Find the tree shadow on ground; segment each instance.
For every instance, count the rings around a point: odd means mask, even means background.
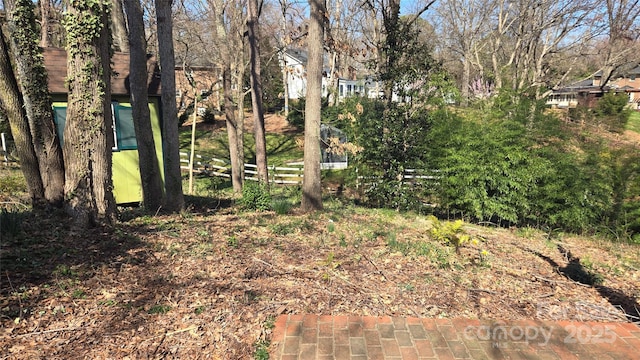
[[[147,255],[143,252],[131,250],[144,248],[145,244],[136,236],[114,227],[100,226],[80,232],[73,229],[67,216],[60,211],[48,212],[48,213],[33,211],[24,214],[19,225],[20,230],[10,237],[4,235],[0,244],[0,266],[2,270],[0,286],[1,319],[25,318],[32,315],[27,309],[35,307],[41,298],[33,295],[28,289],[36,289],[42,285],[61,287],[63,292],[68,290],[73,298],[73,289],[67,289],[68,285],[74,282],[82,282],[92,277],[96,269],[104,266],[117,268],[124,263],[145,263]]]
[[[601,274],[596,273],[587,269],[581,264],[580,259],[571,253],[571,251],[558,244],[557,248],[559,252],[567,261],[566,265],[562,266],[548,256],[536,251],[530,249],[520,248],[531,253],[532,253],[548,263],[560,272],[565,277],[575,282],[595,288],[602,297],[606,299],[613,306],[623,311],[625,316],[629,322],[640,323],[640,306],[635,299],[619,290],[606,286],[602,285],[604,279]]]

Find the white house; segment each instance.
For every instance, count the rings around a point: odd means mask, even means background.
[[[285,51],[281,60],[281,66],[287,71],[287,81],[288,85],[289,99],[298,99],[304,97],[306,93],[306,66],[308,58],[306,51],[295,49],[289,49]],[[338,95],[340,100],[352,96],[366,96],[368,87],[364,80],[357,80],[341,78],[338,81]],[[329,70],[325,68],[323,72],[322,87],[322,95],[326,97],[328,89],[328,81],[327,74]]]

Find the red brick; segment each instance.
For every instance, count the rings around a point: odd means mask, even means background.
[[[385,356],[401,356],[400,349],[395,339],[383,339],[382,338],[381,343]]]
[[[376,329],[376,326],[378,322],[378,320],[376,317],[370,316],[364,316],[362,319],[362,324],[364,329]]]
[[[331,323],[320,323],[318,326],[318,336],[321,337],[333,337],[333,327]]]
[[[315,359],[316,357],[316,352],[317,348],[316,344],[304,344],[306,345],[301,345],[299,359]]]
[[[425,330],[437,330],[437,324],[435,320],[433,319],[423,319],[422,324],[423,322],[423,328],[424,326]]]
[[[465,329],[470,326],[480,326],[480,321],[476,319],[452,319],[451,321],[453,326],[458,332],[462,332]]]
[[[620,324],[607,324],[607,329],[614,331],[616,335],[622,338],[630,338],[634,337],[629,330],[628,330],[624,327],[620,326]],[[601,328],[595,328],[598,332],[604,328],[605,325],[601,325],[604,326]]]
[[[277,320],[275,324],[275,327],[273,331],[271,341],[274,342],[279,342],[283,340],[285,334],[286,322],[286,317],[282,316],[277,319]]]
[[[380,335],[378,331],[374,330],[364,330],[364,336],[367,346],[375,346],[380,345]]]
[[[483,350],[479,349],[474,349],[469,351],[470,353],[471,358],[475,360],[491,360],[491,359]]]
[[[640,332],[640,326],[637,325],[633,323],[624,322],[626,323],[620,323],[620,326],[631,332]]]
[[[299,339],[300,338],[294,337],[287,337],[284,342],[282,353],[285,354],[298,354],[300,348]]]
[[[302,321],[305,328],[314,328],[317,326],[317,322],[318,318],[316,315],[305,315]]]
[[[438,329],[444,338],[449,341],[459,340],[459,338],[458,334],[453,326],[438,326]]]
[[[333,320],[334,328],[336,329],[340,329],[347,328],[348,324],[350,320],[350,317],[344,316],[335,316]]]
[[[318,342],[317,347],[318,354],[324,355],[333,354],[334,348],[333,338],[318,338]]]
[[[350,350],[350,346],[348,345],[336,345],[334,351],[335,359],[349,359],[351,351]]]
[[[640,339],[634,337],[632,338],[625,338],[624,341],[629,345],[635,347],[638,351],[640,354]]]
[[[450,319],[448,319],[444,318],[444,319],[439,318],[434,320],[438,326],[452,326],[452,323]]]
[[[348,345],[350,336],[349,335],[349,331],[345,329],[334,329],[334,340],[336,344],[339,344]]]
[[[575,359],[579,359],[574,353],[569,351],[565,347],[556,345],[552,345],[549,350],[553,351],[557,354],[560,359],[566,360]]]
[[[285,334],[287,336],[298,336],[301,334],[302,328],[302,323],[300,322],[289,322],[286,329]]]
[[[400,347],[400,349],[401,355],[403,360],[418,360],[418,353],[417,353],[415,348],[413,347]]]
[[[333,316],[329,315],[321,315],[318,320],[321,323],[332,323],[333,321]]]
[[[304,344],[312,344],[317,342],[318,340],[318,334],[317,330],[313,329],[303,329],[301,339],[301,343]]]
[[[410,325],[420,325],[422,324],[422,320],[419,318],[412,317],[408,317],[406,320],[407,324]]]
[[[411,337],[409,332],[407,331],[395,331],[395,337],[397,341],[399,346],[404,347],[412,346],[413,345]]]
[[[297,354],[293,355],[294,354],[290,354],[288,355],[282,355],[280,359],[281,360],[299,360],[299,356]]]
[[[450,350],[449,348],[436,348],[434,350],[439,360],[453,360],[455,359],[453,354]]]
[[[362,337],[363,335],[363,328],[361,324],[357,323],[350,323],[348,328],[349,334],[352,337]]]
[[[350,342],[351,352],[352,355],[366,355],[366,347],[364,339],[360,338],[350,338]]]
[[[434,353],[432,345],[430,341],[428,340],[414,340],[414,344],[419,355],[423,357],[430,357],[434,356]]]
[[[387,316],[381,316],[383,317],[379,317],[377,321],[379,325],[380,324],[391,324],[393,323],[391,317]]]
[[[405,330],[406,328],[406,321],[404,318],[400,317],[394,317],[393,316],[392,321],[396,330]]]
[[[448,343],[451,351],[457,359],[458,358],[465,358],[463,359],[469,358],[469,354],[465,345],[464,342],[460,341],[449,341]]]
[[[370,360],[374,359],[378,360],[384,360],[385,358],[384,353],[381,346],[367,346],[367,358]]]
[[[305,315],[301,314],[295,314],[297,315],[291,314],[289,317],[288,321],[291,322],[298,322],[302,321]]]

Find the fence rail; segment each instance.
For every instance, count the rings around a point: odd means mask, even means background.
[[[13,162],[17,160],[12,156],[13,149],[14,151],[15,146],[12,141],[7,139],[7,137],[5,133],[0,133],[0,155],[2,159],[5,163]]]
[[[193,168],[194,172],[211,176],[215,176],[231,178],[231,165],[229,161],[217,158],[207,158],[199,155],[195,155],[194,164]],[[278,167],[273,165],[268,167],[269,182],[273,184],[294,185],[302,184],[303,174],[304,168],[301,166]],[[258,181],[257,174],[257,165],[244,163],[245,180]],[[180,152],[181,165],[181,169],[189,171],[189,154],[185,152]]]

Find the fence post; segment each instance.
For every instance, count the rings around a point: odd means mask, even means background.
[[[5,133],[1,133],[0,135],[2,147],[2,153],[4,158],[4,162],[7,163],[8,163],[8,155],[7,157],[8,152],[6,142]]]

